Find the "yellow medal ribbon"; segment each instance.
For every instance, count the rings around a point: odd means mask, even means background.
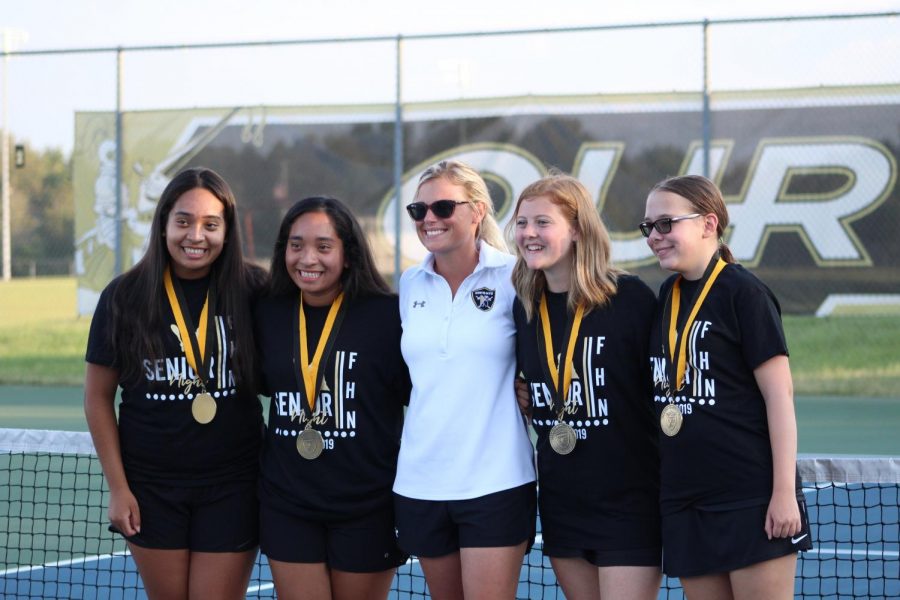
[[[574,350],[584,313],[584,307],[582,303],[577,306],[567,342],[564,360],[560,366],[563,370],[563,377],[562,388],[560,388],[559,376],[553,355],[553,349],[552,336],[546,294],[542,294],[540,305],[540,313],[546,359],[555,390],[560,400],[559,416],[561,420],[566,404],[566,398],[568,394],[572,376],[572,362]]]
[[[202,371],[206,347],[209,296],[208,292],[202,309],[196,338],[199,355],[199,364],[194,352],[194,340],[193,333],[187,325],[173,282],[169,267],[164,271],[164,285],[168,298],[179,332],[187,361],[201,382],[205,382],[205,375]]]
[[[686,369],[686,341],[692,325],[699,310],[713,284],[727,263],[719,257],[711,273],[694,303],[682,331],[681,339],[678,340],[679,333],[676,328],[681,296],[680,289],[681,275],[675,282],[672,289],[670,324],[668,334],[670,361],[675,362],[677,357],[676,380],[672,391],[680,390]],[[676,340],[678,346],[676,351]]]
[[[326,345],[343,301],[344,295],[342,291],[332,303],[326,318],[312,361],[309,360],[306,323],[301,292],[299,306],[299,326],[300,368],[308,404],[312,415],[315,409],[316,397],[316,378]]]

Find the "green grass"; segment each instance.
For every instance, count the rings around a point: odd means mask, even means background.
[[[790,316],[784,319],[786,335],[791,355],[791,364],[796,394],[812,395],[896,397],[900,387],[900,319],[892,315],[854,315],[822,318]]]
[[[820,318],[809,316],[789,316],[784,319],[796,394],[805,395],[895,397],[900,386],[900,319],[895,315],[854,315]],[[0,282],[0,384],[54,385],[61,386],[81,385],[84,369],[84,355],[90,319],[76,317],[76,287],[74,278],[41,278]]]
[[[19,326],[26,324],[40,324],[48,322],[77,320],[76,288],[76,279],[71,277],[50,277],[46,278],[34,278],[16,279],[6,282],[0,281],[0,328]]]
[[[0,384],[54,385],[80,385],[84,376],[84,356],[90,322],[88,317],[77,318],[75,278],[40,278],[36,279],[15,279],[9,282],[0,282]]]

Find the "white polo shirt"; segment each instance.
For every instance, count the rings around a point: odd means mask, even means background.
[[[510,277],[515,259],[482,242],[477,265],[452,297],[448,282],[434,271],[434,255],[428,254],[422,264],[404,271],[399,285],[400,309],[403,328],[401,349],[410,372],[413,387],[404,425],[394,492],[410,498],[430,500],[452,500],[469,499],[519,486],[535,480],[533,449],[515,398],[515,327],[512,310],[515,293]]]

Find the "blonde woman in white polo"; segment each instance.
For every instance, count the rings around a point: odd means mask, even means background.
[[[400,307],[403,329],[401,349],[410,371],[413,387],[404,427],[394,492],[399,541],[402,550],[419,557],[432,598],[439,600],[468,597],[514,599],[523,557],[534,536],[536,502],[533,449],[515,399],[515,326],[511,312],[515,294],[510,278],[515,259],[509,254],[493,215],[492,203],[485,182],[475,170],[461,162],[447,160],[428,168],[420,178],[416,198],[407,210],[428,253],[422,263],[404,272],[400,284]]]

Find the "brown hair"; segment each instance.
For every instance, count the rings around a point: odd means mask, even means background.
[[[713,181],[702,176],[696,175],[688,175],[668,178],[656,184],[649,192],[662,191],[674,193],[688,200],[699,214],[715,214],[718,219],[717,233],[719,254],[726,263],[736,263],[730,249],[724,241],[724,232],[729,223],[729,217],[722,193]]]

